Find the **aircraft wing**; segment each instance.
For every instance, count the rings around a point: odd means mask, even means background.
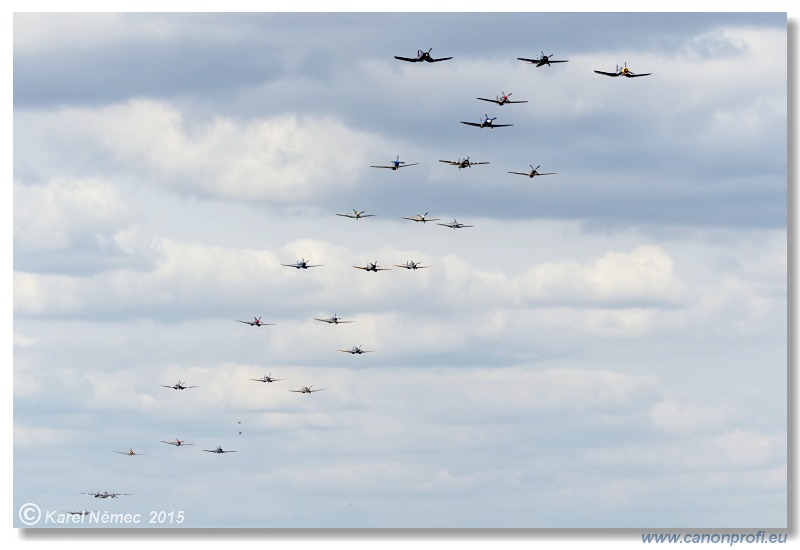
[[[321,391],[325,391],[325,389],[313,389],[309,390],[309,393]]]
[[[477,165],[487,164],[491,163],[487,161],[483,161],[481,162],[470,162],[470,165]]]
[[[458,165],[461,163],[457,161],[443,160],[439,160],[439,162],[446,163],[452,165]]]
[[[235,320],[238,322],[251,325],[256,324],[254,323],[249,321]]]
[[[499,100],[493,99],[482,98],[478,98],[476,99],[481,100],[498,104],[500,104]]]
[[[550,60],[547,62],[551,64],[554,63],[559,63],[568,62],[568,60]]]
[[[596,70],[594,70],[595,73],[612,77],[616,77],[620,75],[617,73],[608,72]]]
[[[547,175],[553,175],[557,173],[537,173],[536,175],[540,176]]]
[[[481,127],[481,125],[480,123],[468,122],[461,121],[462,124],[464,124],[472,126]]]
[[[314,319],[323,322],[330,323],[334,323],[334,321],[330,319],[322,319],[316,318]]]
[[[406,167],[411,166],[417,165],[420,163],[404,163],[399,165],[398,164],[398,168]]]
[[[512,124],[490,124],[492,125],[487,125],[488,127],[492,128],[509,127],[514,125]],[[472,163],[475,164],[479,164],[477,163]]]
[[[505,104],[506,103],[526,103],[529,101],[527,100],[506,100]]]
[[[528,173],[514,172],[510,171],[507,173],[514,174],[522,175],[526,176],[530,176],[530,174]]]
[[[410,62],[417,62],[421,61],[420,59],[416,58],[410,58],[399,56],[394,56],[394,58],[400,60]]]
[[[352,266],[352,267],[363,270],[368,270],[368,268],[363,266]]]
[[[651,73],[634,74],[630,74],[630,73],[626,75],[627,77],[632,78],[646,76],[653,74]]]
[[[538,59],[520,58],[516,58],[519,60],[534,64],[534,63],[538,63],[539,61]]]
[[[371,167],[380,168],[393,169],[396,167],[394,166],[389,166],[373,165],[369,166]]]
[[[431,62],[436,62],[448,60],[452,59],[454,57],[450,56],[452,57],[439,58],[435,59],[431,58],[430,61]]]
[[[336,213],[335,215],[343,217],[354,218],[358,217],[352,214],[344,214]]]

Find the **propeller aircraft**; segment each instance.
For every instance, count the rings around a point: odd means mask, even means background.
[[[169,386],[171,385],[162,385],[162,387],[169,388],[177,390],[183,390],[198,387],[196,386],[185,386],[183,382],[179,380],[176,384]]]
[[[377,261],[373,263],[369,261],[366,266],[352,266],[355,268],[360,269],[366,271],[376,272],[384,270],[391,270],[391,268],[381,268],[377,265]]]
[[[124,493],[118,493],[112,492],[110,493],[106,491],[101,493],[100,492],[88,493],[79,493],[82,494],[94,496],[94,498],[100,498],[104,499],[109,498],[116,498],[120,496],[129,496],[132,494]]]
[[[292,267],[299,269],[305,269],[313,267],[318,267],[322,264],[314,265],[310,264],[303,258],[294,264],[282,264],[283,266]]]
[[[223,450],[219,445],[216,449],[212,450],[208,450],[204,449],[205,452],[209,452],[217,454],[232,453],[238,451],[232,451],[228,450],[228,451]]]
[[[417,51],[417,58],[410,58],[399,56],[394,56],[394,58],[400,60],[410,62],[423,62],[423,61],[431,63],[452,59],[453,56],[449,57],[434,59],[430,54],[432,47],[427,52],[420,50]]]
[[[470,225],[466,225],[459,222],[455,219],[450,223],[436,223],[439,225],[455,229],[473,227],[475,226]]]
[[[345,321],[341,318],[334,314],[335,315],[327,319],[315,318],[315,320],[331,324],[351,323],[355,321]]]
[[[542,50],[540,58],[534,59],[522,58],[520,57],[516,59],[521,60],[539,67],[546,65],[550,66],[551,63],[559,63],[568,62],[568,60],[553,60],[549,59],[555,54],[545,55]]]
[[[373,352],[370,350],[364,350],[363,351],[362,346],[354,346],[349,350],[338,350],[338,351],[346,353],[355,354],[361,354]]]
[[[525,100],[511,100],[508,98],[512,95],[511,93],[507,94],[501,91],[501,95],[496,97],[496,99],[478,98],[476,99],[494,103],[495,103],[501,106],[507,103],[525,103],[529,101]]]
[[[241,323],[248,324],[251,326],[267,326],[269,325],[274,326],[274,324],[270,323],[265,323],[261,321],[261,317],[254,317],[254,321],[248,321],[236,320],[236,321]]]
[[[412,270],[427,268],[432,267],[430,266],[426,266],[418,265],[422,262],[407,261],[406,264],[394,264],[395,266]]]
[[[474,165],[488,164],[491,163],[487,161],[479,162],[471,162],[468,156],[463,160],[460,159],[456,161],[444,160],[439,160],[439,162],[446,163],[459,168],[459,170],[463,168],[468,168]]]
[[[145,454],[147,453],[136,453],[132,448],[127,451],[128,452],[122,451],[113,451],[116,453],[129,456],[136,456]]]
[[[479,123],[461,121],[462,124],[473,126],[481,128],[491,128],[491,129],[503,127],[509,127],[514,125],[512,124],[494,124],[494,120],[498,117],[488,117],[488,114],[484,114],[484,119]]]
[[[399,154],[396,159],[397,160],[390,161],[391,165],[371,165],[371,167],[378,168],[384,168],[394,170],[398,170],[399,168],[412,166],[420,164],[418,163],[408,163],[399,160]]]
[[[290,392],[303,393],[311,393],[320,391],[324,391],[324,389],[312,389],[313,385],[311,386],[304,386],[300,388],[302,389],[296,390],[289,390]]]
[[[532,178],[536,176],[552,175],[557,173],[541,173],[537,171],[540,165],[534,168],[531,164],[530,166],[531,168],[530,172],[525,172],[527,173],[509,171],[508,173],[513,174],[523,175]]]
[[[353,219],[359,219],[367,217],[373,217],[376,215],[370,214],[365,214],[364,211],[359,211],[353,208],[353,213],[346,213],[344,214],[336,213],[337,216],[345,217]]]
[[[645,73],[637,74],[627,68],[627,64],[625,61],[624,67],[620,68],[617,64],[616,68],[616,72],[607,72],[596,70],[594,71],[595,73],[612,77],[624,76],[630,78],[646,76],[653,74],[651,73]]]
[[[185,440],[180,440],[176,438],[175,441],[164,441],[162,440],[163,443],[169,444],[177,447],[184,446],[190,446],[195,444],[186,443]]]
[[[285,379],[276,379],[271,377],[271,373],[268,375],[266,375],[261,378],[255,379],[250,379],[250,380],[259,382],[270,383],[283,380]]]
[[[437,221],[441,219],[435,218],[426,218],[428,211],[425,214],[408,217],[401,217],[404,219],[416,222],[428,223],[426,222],[430,221]],[[447,162],[445,161],[439,161],[442,162]]]

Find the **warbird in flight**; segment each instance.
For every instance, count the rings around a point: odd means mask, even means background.
[[[459,168],[459,170],[463,168],[468,168],[474,165],[488,164],[491,163],[487,161],[479,162],[471,162],[468,156],[463,160],[460,159],[456,161],[444,160],[439,160],[439,162],[446,163]]]
[[[351,323],[355,321],[346,321],[334,314],[332,317],[324,319],[320,318],[315,318],[315,320],[331,324]]]
[[[428,211],[425,214],[408,217],[401,217],[404,219],[416,222],[428,223],[426,222],[430,221],[437,221],[441,219],[437,218],[426,218]]]
[[[545,55],[542,50],[540,58],[535,59],[523,58],[519,57],[518,60],[521,60],[539,67],[546,65],[550,66],[550,64],[555,63],[561,63],[568,62],[568,60],[553,60],[549,59],[555,54]]]
[[[352,266],[355,268],[360,269],[366,271],[376,272],[384,270],[391,270],[391,268],[381,268],[377,265],[377,261],[373,263],[369,261],[366,266]]]
[[[532,178],[536,176],[552,175],[557,173],[541,173],[537,171],[540,165],[534,168],[532,165],[530,165],[531,169],[530,171],[525,173],[509,171],[508,173],[512,174],[516,174],[526,176]]]
[[[432,267],[430,266],[425,266],[419,265],[421,262],[408,261],[404,264],[394,264],[395,266],[412,270],[427,268]]]
[[[147,453],[136,453],[132,448],[128,450],[130,451],[113,451],[116,453],[129,456],[136,456],[145,454]]]
[[[478,98],[476,99],[494,103],[495,103],[501,106],[507,103],[525,103],[529,101],[525,100],[510,100],[509,98],[512,94],[506,94],[502,91],[500,96],[496,96],[496,99]]]
[[[285,379],[276,379],[271,377],[271,373],[268,375],[266,375],[261,378],[255,379],[250,379],[250,380],[259,382],[270,383],[283,380]]]
[[[176,384],[169,386],[171,385],[162,385],[162,387],[169,388],[177,390],[183,390],[198,387],[196,386],[185,386],[183,382],[179,380]]]
[[[300,388],[302,389],[296,390],[290,390],[288,391],[299,393],[311,393],[320,391],[324,391],[324,389],[312,389],[313,385],[311,386],[304,386]]]
[[[313,267],[318,267],[322,265],[320,264],[314,265],[310,264],[303,258],[294,264],[282,264],[283,266],[292,267],[299,269],[305,269]]]
[[[440,58],[436,59],[431,57],[430,53],[432,49],[431,47],[427,52],[420,50],[417,51],[417,58],[410,58],[399,56],[394,56],[394,58],[400,60],[410,62],[423,62],[423,61],[431,63],[436,62],[452,59],[452,55],[451,57]]]
[[[163,443],[169,444],[177,447],[184,446],[190,446],[195,444],[187,443],[186,444],[185,440],[180,440],[176,438],[174,441],[164,441],[162,440]]]
[[[254,317],[254,321],[249,321],[235,320],[238,322],[251,325],[252,326],[274,326],[274,324],[270,323],[265,323],[261,321],[261,317]]]
[[[488,118],[488,114],[484,114],[484,119],[479,123],[461,121],[462,124],[473,126],[481,128],[492,128],[509,127],[514,125],[512,124],[494,124],[494,121],[497,117]]]
[[[439,223],[437,224],[443,226],[455,229],[473,227],[475,226],[470,225],[466,225],[459,222],[455,219],[450,223]]]
[[[373,352],[370,350],[364,350],[363,351],[362,346],[354,346],[349,350],[338,350],[338,351],[346,353],[355,354],[361,354]]]
[[[101,493],[100,492],[88,493],[79,493],[81,494],[90,495],[96,498],[100,498],[104,499],[109,498],[116,498],[120,496],[129,496],[132,494],[124,493],[118,493],[112,492],[110,493],[106,491]]]
[[[223,450],[219,445],[216,449],[212,450],[210,450],[204,449],[205,452],[209,452],[217,454],[230,453],[236,452],[238,451],[233,451],[227,450],[229,451]]]
[[[408,163],[399,160],[399,155],[395,158],[397,159],[389,162],[392,164],[386,165],[371,165],[371,167],[378,168],[384,168],[393,170],[397,170],[400,168],[417,165],[420,163]]]
[[[345,217],[353,219],[359,219],[369,217],[373,217],[376,215],[370,214],[365,214],[364,211],[359,211],[353,208],[353,213],[346,213],[344,214],[336,213],[337,216]]]
[[[651,73],[647,73],[637,74],[627,68],[627,63],[625,62],[624,68],[619,68],[618,64],[616,67],[616,72],[608,72],[596,70],[594,71],[595,73],[612,77],[624,76],[630,78],[646,76],[653,74]]]

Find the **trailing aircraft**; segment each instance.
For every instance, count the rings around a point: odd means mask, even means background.
[[[423,61],[431,63],[452,59],[452,55],[451,57],[440,58],[436,59],[431,57],[430,53],[432,49],[431,47],[427,52],[420,50],[417,51],[417,58],[411,58],[399,56],[394,56],[394,58],[400,60],[410,62],[423,62]]]

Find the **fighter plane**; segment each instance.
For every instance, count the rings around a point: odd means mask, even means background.
[[[529,101],[525,100],[509,100],[511,93],[507,94],[501,91],[501,95],[496,97],[496,99],[478,98],[476,99],[495,103],[501,106],[507,103],[525,103]]]
[[[297,268],[295,269],[306,269],[308,268],[322,266],[320,265],[312,265],[307,262],[303,257],[302,259],[298,261],[294,264],[281,264],[284,266]]]
[[[471,162],[468,156],[463,160],[460,159],[456,161],[444,160],[439,160],[439,162],[445,163],[449,164],[453,166],[457,166],[459,169],[464,168],[468,168],[474,165],[487,164],[491,163],[487,161],[479,162]]]
[[[324,389],[312,389],[313,385],[311,386],[304,386],[300,388],[302,389],[296,390],[290,390],[288,391],[299,393],[311,393],[320,391],[324,391]]]
[[[232,451],[228,450],[228,451],[223,450],[219,445],[216,449],[212,450],[208,450],[204,449],[205,452],[209,452],[218,454],[229,453],[238,452],[236,451]]]
[[[261,322],[261,317],[254,317],[254,321],[249,321],[235,320],[238,322],[251,325],[252,326],[263,326],[270,325],[274,326],[274,324]]]
[[[494,121],[497,117],[488,118],[488,114],[484,114],[484,119],[479,123],[461,121],[462,124],[473,126],[481,128],[496,128],[513,126],[513,124],[494,124],[493,120]]]
[[[625,62],[624,68],[619,68],[618,64],[616,67],[616,72],[607,72],[596,70],[594,71],[595,73],[612,77],[624,76],[630,78],[646,76],[653,74],[649,73],[635,74],[634,72],[627,68],[627,63]]]
[[[129,496],[132,494],[124,493],[118,493],[112,492],[110,493],[106,491],[101,493],[100,492],[88,493],[79,493],[94,496],[94,498],[103,498],[101,499],[110,498],[116,498],[120,496]]]
[[[255,379],[251,379],[249,380],[267,383],[270,383],[283,380],[285,379],[276,379],[271,377],[271,373],[268,375],[266,375],[261,378]]]
[[[340,318],[335,314],[331,317],[326,319],[315,318],[315,320],[332,324],[351,323],[355,321],[345,321]]]
[[[475,227],[471,225],[465,225],[459,222],[455,219],[454,218],[453,222],[445,224],[446,223],[439,223],[437,224],[443,226],[448,227],[454,229],[464,228],[471,227]]]
[[[89,513],[88,509],[83,511],[71,511],[67,512],[68,514],[73,515],[88,515]]]
[[[370,350],[364,350],[363,351],[362,346],[354,346],[349,350],[339,350],[337,351],[353,354],[360,354],[373,352]]]
[[[399,267],[413,270],[431,267],[432,266],[424,266],[418,265],[422,262],[407,261],[406,264],[393,264],[397,267]]]
[[[355,268],[360,269],[365,271],[369,271],[376,272],[384,270],[391,270],[391,268],[380,268],[377,264],[377,260],[375,263],[369,262],[368,262],[366,266],[352,266]]]
[[[508,173],[513,174],[523,175],[532,178],[536,176],[552,175],[557,173],[541,173],[537,171],[540,165],[535,168],[530,164],[531,169],[530,172],[525,172],[527,173],[509,171]]]
[[[128,452],[122,451],[113,451],[116,453],[125,455],[130,456],[135,456],[145,454],[147,453],[136,453],[132,448],[127,451]]]
[[[408,163],[399,160],[399,154],[396,158],[396,160],[390,161],[391,165],[371,165],[371,167],[380,168],[384,168],[394,170],[398,170],[399,168],[412,166],[420,164],[418,163]]]
[[[195,444],[186,443],[185,440],[180,440],[176,438],[175,441],[163,441],[162,439],[162,442],[178,447],[183,446],[188,446],[193,445]]]
[[[412,221],[426,223],[429,221],[437,221],[441,219],[435,218],[426,218],[428,212],[424,213],[426,214],[421,215],[417,215],[410,217],[401,217],[404,219]],[[447,162],[445,161],[439,161],[442,162]]]
[[[452,56],[448,57],[435,59],[431,57],[430,53],[432,49],[431,47],[427,52],[420,50],[417,51],[417,58],[410,58],[398,56],[394,56],[395,59],[411,62],[421,62],[423,61],[431,63],[436,62],[452,59]]]
[[[540,57],[536,59],[520,58],[516,58],[528,63],[535,64],[536,67],[540,67],[544,65],[550,66],[551,63],[559,63],[568,62],[568,60],[553,60],[549,59],[555,54],[545,55],[542,50]]]
[[[169,386],[171,385],[162,385],[162,387],[175,389],[176,390],[183,390],[198,387],[196,386],[185,386],[183,382],[179,380],[176,384]]]
[[[371,214],[365,214],[364,211],[359,211],[354,208],[352,214],[348,213],[344,214],[336,213],[337,216],[345,217],[353,219],[359,219],[367,217],[371,217],[376,216]]]

